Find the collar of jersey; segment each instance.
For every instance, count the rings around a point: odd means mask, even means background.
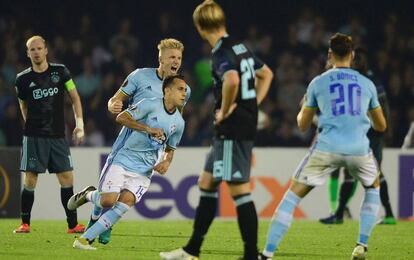
[[[167,114],[171,115],[175,113],[177,109],[176,107],[175,109],[173,112],[169,112],[165,106],[165,104],[164,99],[162,100],[164,109]]]
[[[229,37],[229,35],[227,34],[225,35],[221,38],[219,40],[216,44],[212,50],[212,53],[216,52],[221,46],[222,44],[223,39]]]

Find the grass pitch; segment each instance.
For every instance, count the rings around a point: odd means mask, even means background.
[[[107,245],[95,244],[99,249],[95,251],[85,251],[73,249],[72,245],[75,235],[66,233],[66,223],[62,221],[32,221],[30,234],[13,234],[12,230],[20,224],[20,220],[10,219],[1,219],[0,224],[0,259],[111,259],[135,259],[142,260],[159,259],[159,252],[177,248],[185,244],[192,230],[192,221],[121,221],[114,228],[112,235],[112,241]],[[294,221],[274,258],[279,259],[349,259],[355,244],[358,232],[358,223],[354,221],[347,221],[342,225],[322,225],[315,221]],[[376,226],[370,240],[368,259],[414,259],[414,222],[398,222],[397,226]],[[242,255],[242,244],[236,221],[215,221],[210,229],[202,249],[201,259],[219,260],[236,259]],[[259,227],[259,246],[261,250],[265,242],[269,221],[261,221]]]

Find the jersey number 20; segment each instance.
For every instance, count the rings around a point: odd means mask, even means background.
[[[242,59],[240,65],[242,75],[241,76],[241,97],[243,100],[256,98],[256,92],[254,86],[255,75],[254,66],[254,60],[253,58],[250,58],[246,59]],[[249,89],[249,84],[252,79],[253,81],[252,88]]]
[[[361,114],[361,88],[358,84],[354,83],[349,84],[345,86],[339,83],[336,83],[329,86],[331,96],[335,96],[336,98],[331,100],[332,115],[337,116],[342,115],[346,113],[352,116],[359,115]],[[346,96],[343,89],[347,88],[347,94]]]

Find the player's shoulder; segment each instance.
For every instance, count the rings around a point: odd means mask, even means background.
[[[20,79],[29,75],[30,72],[32,72],[32,68],[30,67],[28,68],[27,68],[16,75],[16,79]]]
[[[129,74],[132,75],[137,75],[144,74],[155,73],[156,69],[157,68],[138,68],[136,69]]]
[[[234,39],[229,36],[225,36],[220,39],[213,48],[212,50],[212,54],[213,56],[217,56],[225,54],[235,54],[234,47],[235,46],[237,46],[243,43],[237,43]]]
[[[360,85],[368,86],[368,87],[376,89],[376,85],[372,79],[366,75],[365,75],[361,73],[357,72],[358,74],[357,73],[358,79],[358,83],[359,81]]]
[[[156,76],[156,68],[137,68],[129,74],[128,78],[131,79],[139,79],[137,78]]]
[[[49,63],[50,68],[53,70],[62,70],[66,69],[66,66],[64,64],[58,63]]]
[[[137,102],[136,104],[140,104],[142,103],[149,104],[153,104],[158,105],[161,101],[162,103],[162,98],[155,97],[151,97],[149,98],[144,98]]]

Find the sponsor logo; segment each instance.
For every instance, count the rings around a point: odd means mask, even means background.
[[[29,86],[29,88],[35,87],[37,85],[33,82],[31,82]]]
[[[33,98],[36,100],[44,98],[49,96],[53,96],[57,94],[59,91],[57,87],[53,88],[43,89],[37,89],[33,90]]]

